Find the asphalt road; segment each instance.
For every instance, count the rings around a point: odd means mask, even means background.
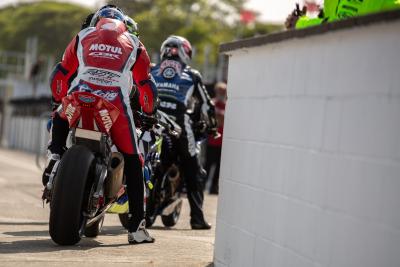
[[[215,229],[195,231],[190,229],[189,218],[189,206],[185,198],[180,220],[175,227],[168,229],[163,227],[159,217],[150,232],[156,239],[155,244],[129,245],[127,241],[127,233],[120,225],[117,215],[107,214],[102,232],[96,239],[84,238],[76,246],[60,247],[51,241],[48,231],[48,219],[49,209],[47,205],[43,208],[41,200],[41,173],[34,164],[34,156],[24,153],[0,149],[0,266],[38,266],[42,267],[53,266],[193,266],[211,266],[213,251]],[[216,215],[217,196],[206,196],[204,205],[206,217],[214,227]]]

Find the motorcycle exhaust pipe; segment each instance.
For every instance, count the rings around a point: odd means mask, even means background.
[[[105,187],[105,193],[106,197],[111,198],[115,198],[123,185],[123,181],[124,159],[122,154],[118,152],[113,152],[111,158],[111,171],[108,176],[106,180]]]

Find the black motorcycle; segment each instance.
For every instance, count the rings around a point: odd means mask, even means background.
[[[157,113],[159,122],[152,133],[153,138],[146,137],[141,133],[139,140],[140,145],[145,154],[144,175],[146,185],[146,227],[151,227],[156,220],[157,216],[161,216],[161,220],[164,226],[169,227],[173,227],[178,222],[181,212],[183,201],[182,197],[185,190],[184,180],[181,174],[179,158],[172,156],[174,161],[166,170],[161,158],[162,147],[171,143],[173,139],[178,139],[182,131],[179,125],[163,112],[159,111]],[[127,229],[128,227],[128,198],[125,196],[114,205],[113,210],[118,214],[122,225]],[[197,137],[196,147],[199,165],[202,166],[201,162],[204,155],[203,151],[206,134],[203,132],[196,135]],[[206,176],[205,170],[201,168],[200,175]],[[170,149],[167,153],[175,154],[172,147],[172,152]],[[206,129],[203,122],[201,122],[201,128]]]
[[[182,206],[182,200],[178,191],[181,179],[179,173],[179,168],[175,165],[171,166],[167,171],[159,175],[159,171],[162,167],[160,157],[164,138],[170,137],[179,138],[182,130],[179,125],[169,118],[169,116],[163,112],[157,111],[158,122],[151,131],[138,131],[139,146],[144,158],[144,178],[146,186],[146,227],[152,226],[157,216],[160,215],[164,225],[170,227],[175,225],[179,218]],[[127,196],[125,195],[117,200],[107,212],[114,213],[118,213],[121,224],[127,229],[128,227],[128,213],[129,209]]]

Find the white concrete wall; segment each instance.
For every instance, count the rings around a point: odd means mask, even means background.
[[[243,49],[231,52],[228,81],[228,100],[225,123],[219,198],[214,259],[215,266],[320,267],[400,267],[400,21],[353,28],[305,38],[288,40],[255,48]]]

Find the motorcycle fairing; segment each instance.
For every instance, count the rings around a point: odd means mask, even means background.
[[[112,126],[117,119],[120,113],[119,109],[113,104],[101,97],[89,92],[73,92],[73,93],[63,98],[62,102],[63,108],[60,116],[64,119],[68,120],[70,127],[80,128],[88,130],[97,131],[109,134]]]

